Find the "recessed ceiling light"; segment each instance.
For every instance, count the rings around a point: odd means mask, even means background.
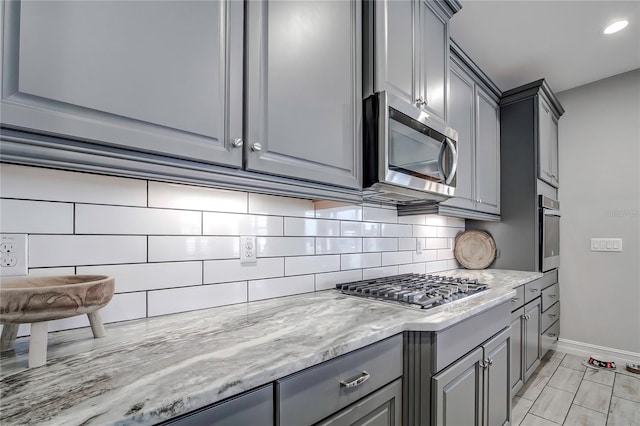
[[[626,20],[620,20],[611,24],[605,28],[603,32],[608,35],[611,34],[615,33],[623,29],[628,25],[628,21]]]

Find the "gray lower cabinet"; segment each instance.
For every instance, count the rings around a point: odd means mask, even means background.
[[[380,390],[362,399],[326,420],[319,422],[318,425],[327,426],[401,426],[402,388],[402,380],[398,379]]]
[[[511,420],[510,371],[511,329],[508,327],[432,378],[432,383],[434,399],[433,410],[433,419],[436,426],[481,425],[501,425],[508,424]]]
[[[541,299],[538,297],[524,306],[524,321],[523,326],[524,332],[523,336],[524,381],[528,380],[540,363],[540,343],[541,321]]]
[[[276,382],[276,422],[278,426],[292,426],[311,425],[333,416],[355,403],[363,402],[364,398],[403,376],[403,335],[397,335],[295,374]],[[356,410],[343,418],[350,418],[368,415],[384,404],[377,399],[381,403],[374,408],[375,403],[366,404],[364,408]],[[393,399],[394,415],[401,405],[399,399]],[[382,417],[390,406],[380,409]],[[344,424],[336,420],[335,424]]]
[[[541,304],[541,334],[540,357],[544,356],[550,348],[553,343],[558,339],[560,331],[560,316],[561,312],[560,297],[560,287],[557,281],[558,277],[558,271],[555,270],[545,273],[545,278],[548,278],[545,283],[546,287],[542,289]]]
[[[245,129],[246,169],[249,170],[360,189],[362,84],[361,69],[361,1],[309,1],[301,2],[279,1],[247,1],[247,27]]]
[[[458,164],[455,197],[439,204],[439,212],[444,215],[490,220],[500,220],[500,139],[499,135],[500,117],[498,101],[500,92],[478,69],[473,67],[473,62],[452,42],[450,65],[450,86],[448,124],[458,132]]]
[[[234,1],[168,2],[145,2],[11,1],[3,2],[4,47],[2,59],[3,77],[1,102],[3,127],[53,135],[106,146],[235,167],[242,167],[242,150],[233,148],[232,139],[242,137],[243,2]]]
[[[250,391],[238,396],[172,420],[162,424],[174,426],[269,426],[274,425],[274,412],[273,389],[273,385],[268,385],[256,390]]]

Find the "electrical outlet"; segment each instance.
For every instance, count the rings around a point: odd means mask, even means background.
[[[257,262],[256,255],[257,251],[256,244],[256,236],[240,236],[240,264],[254,264]]]
[[[2,234],[0,237],[0,276],[16,276],[27,275],[27,234]]]
[[[598,252],[622,252],[622,238],[591,238],[591,251]]]
[[[421,254],[424,248],[423,245],[424,240],[420,238],[417,238],[416,243],[416,254]]]

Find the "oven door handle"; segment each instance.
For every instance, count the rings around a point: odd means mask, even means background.
[[[544,208],[543,210],[543,214],[546,216],[554,216],[561,217],[560,211],[558,210]]]
[[[439,167],[441,173],[445,179],[445,184],[450,185],[455,176],[457,169],[458,157],[458,153],[454,144],[448,137],[445,137],[446,144],[442,144],[442,146],[439,157]],[[446,148],[449,148],[452,154],[453,158],[451,170],[448,176],[444,170],[444,154]]]

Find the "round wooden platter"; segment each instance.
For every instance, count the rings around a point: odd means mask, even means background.
[[[489,234],[483,231],[473,230],[467,230],[457,235],[454,244],[454,255],[457,261],[465,268],[474,270],[487,268],[495,260],[496,254],[496,249],[495,242]]]

